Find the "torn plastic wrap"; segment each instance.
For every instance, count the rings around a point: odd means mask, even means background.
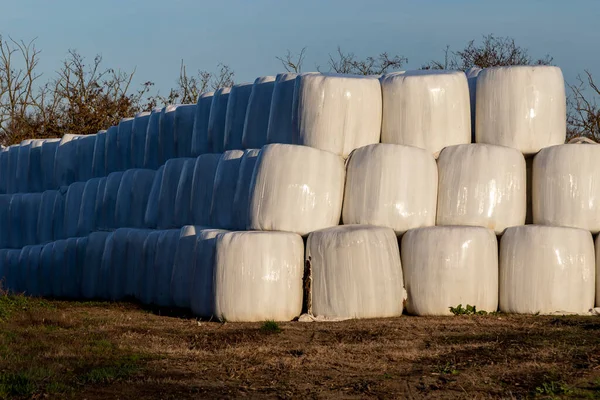
[[[572,228],[528,225],[507,229],[501,239],[500,254],[500,308],[501,312],[524,314],[563,314],[568,313],[587,314],[594,305],[595,289],[595,263],[593,236],[588,231]]]
[[[363,224],[385,226],[393,229],[397,234],[401,234],[412,228],[435,225],[438,182],[438,171],[434,157],[426,150],[414,147],[390,144],[374,144],[357,149],[351,155],[348,162],[343,211],[343,224]]]
[[[224,140],[226,116],[228,101],[231,88],[221,88],[214,92],[212,100],[207,132],[208,146],[210,152],[221,153],[224,151]]]
[[[174,135],[176,147],[175,156],[178,157],[192,157],[191,145],[193,130],[194,119],[196,112],[196,104],[183,104],[178,107],[175,112],[174,127]]]
[[[210,226],[210,215],[216,170],[222,154],[209,153],[197,157],[194,168],[193,180],[192,184],[191,213],[193,224],[195,225]]]
[[[413,229],[404,234],[401,244],[401,255],[407,299],[406,306],[407,312],[414,315],[452,315],[450,307],[473,305],[478,310],[493,312],[498,309],[498,248],[496,236],[492,230],[481,227],[453,226],[436,227]]]
[[[243,135],[242,140],[242,148],[249,149],[260,148],[267,143],[267,136],[269,117],[273,91],[275,84],[276,76],[264,76],[256,79],[252,87],[252,91],[248,103],[248,107],[245,118]]]
[[[237,150],[242,149],[242,138],[244,130],[244,123],[246,116],[246,112],[253,86],[251,83],[246,83],[242,84],[237,84],[232,87],[229,96],[227,107],[224,132],[224,150]]]
[[[192,145],[192,156],[196,157],[202,154],[209,153],[212,151],[208,141],[208,126],[210,113],[214,92],[205,92],[200,95],[198,99],[194,121],[191,147]]]
[[[254,169],[260,153],[260,150],[256,149],[248,149],[250,150],[245,150],[239,166],[239,173],[235,193],[233,200],[233,229],[238,230],[245,230],[248,224],[249,195]]]
[[[525,224],[527,202],[526,195],[526,166],[524,156],[518,151],[507,147],[483,144],[468,144],[447,147],[442,151],[438,160],[439,182],[437,225],[469,225],[489,228],[500,234],[508,227]]]
[[[302,288],[304,248],[302,238],[296,234],[285,232],[231,232],[218,235],[216,242],[214,276],[215,316],[220,319],[233,322],[254,322],[270,320],[279,321],[289,321],[298,316],[302,308]]]
[[[288,231],[304,235],[316,230],[338,225],[341,213],[345,179],[345,168],[343,159],[335,154],[310,147],[280,144],[272,144],[263,147],[254,170],[250,193],[249,221],[248,228],[254,230]]]
[[[594,234],[600,232],[600,145],[564,144],[543,149],[535,157],[533,161],[532,178],[532,196],[533,220],[535,224],[564,226],[585,229],[590,231]]]
[[[373,318],[398,316],[402,314],[403,309],[404,291],[402,269],[397,238],[393,230],[389,228],[364,225],[345,225],[312,232],[308,237],[306,253],[306,264],[310,274],[305,278],[309,282],[307,286],[308,312],[316,317],[337,318]]]
[[[295,81],[298,74],[294,73],[279,73],[276,78],[274,87],[269,115],[269,120],[267,132],[267,143],[273,143],[292,144],[292,133],[293,129],[292,122],[292,108],[294,97]]]
[[[211,205],[210,218],[210,226],[222,229],[231,229],[235,226],[234,215],[234,199],[240,168],[240,164],[245,151],[240,150],[231,150],[223,153],[219,161],[215,174],[213,194]]]
[[[391,143],[414,146],[426,149],[436,156],[444,147],[471,142],[470,109],[469,90],[466,75],[459,71],[431,71],[420,70],[405,72],[401,74],[395,73],[384,75],[381,80],[383,99],[383,115],[381,141],[385,143]]]
[[[478,75],[476,97],[476,142],[494,144],[515,148],[525,154],[535,154],[543,148],[564,143],[566,135],[566,107],[565,84],[560,68],[552,66],[511,66],[485,69]]]
[[[293,127],[292,143],[322,149],[346,157],[355,149],[370,144],[379,143],[380,138],[382,115],[382,98],[380,81],[375,77],[334,74],[303,74],[297,77],[292,115]]]
[[[474,143],[476,142],[475,128],[476,124],[476,98],[477,78],[482,69],[477,67],[472,67],[465,72],[467,77],[469,92],[470,103],[471,121],[471,142]]]

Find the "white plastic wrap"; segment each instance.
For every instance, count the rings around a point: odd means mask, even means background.
[[[144,227],[144,216],[146,211],[150,193],[156,172],[151,170],[143,169],[132,169],[125,172],[121,180],[117,195],[117,199],[115,213],[115,219],[118,227],[125,227],[140,228]]]
[[[121,158],[118,149],[118,126],[112,126],[107,129],[105,139],[105,151],[104,155],[105,159],[106,176],[113,172],[121,171]]]
[[[406,307],[408,313],[415,315],[451,315],[450,307],[471,305],[480,310],[491,312],[496,311],[498,306],[498,248],[496,236],[492,230],[481,227],[453,226],[436,227],[412,229],[403,236],[401,244],[401,254],[407,298]]]
[[[248,228],[254,230],[267,230],[295,232],[304,235],[316,230],[338,225],[340,220],[344,190],[345,176],[345,168],[343,159],[335,154],[310,147],[281,144],[273,144],[263,147],[254,170],[250,192],[250,205],[248,213]]]
[[[145,141],[144,159],[144,163],[143,167],[149,169],[158,169],[160,165],[159,158],[159,138],[160,122],[162,111],[155,110],[151,115],[148,123]]]
[[[55,203],[62,200],[63,194],[58,191],[50,190],[42,193],[38,214],[37,237],[39,243],[46,243],[54,240],[54,231],[53,227],[55,219],[53,212]],[[3,200],[3,196],[0,196],[0,203]],[[2,209],[1,205],[0,209]]]
[[[105,177],[103,178],[99,178],[98,187],[96,197],[96,203],[94,213],[94,220],[95,224],[94,229],[104,229],[105,224],[104,221],[104,193],[106,188],[107,178]]]
[[[108,269],[107,293],[107,298],[113,301],[120,301],[126,296],[127,275],[127,271],[130,267],[127,263],[127,238],[131,229],[125,228],[119,228],[112,233],[112,240],[108,241],[105,247],[105,254],[102,261],[108,265],[102,267],[103,270]],[[110,249],[106,248],[110,245]]]
[[[123,172],[119,185],[116,198],[115,209],[115,227],[120,228],[131,227],[130,221],[129,217],[133,211],[131,204],[132,196],[132,189],[135,173],[138,169],[130,169]]]
[[[438,171],[434,157],[426,150],[414,147],[391,144],[374,144],[357,149],[351,155],[348,162],[343,211],[343,224],[365,224],[391,227],[397,234],[401,234],[412,228],[435,225],[438,182]]]
[[[585,229],[595,233],[600,232],[600,146],[596,145],[574,144],[564,144],[543,149],[535,157],[533,161],[532,179],[533,183],[532,192],[533,219],[535,224],[565,226]]]
[[[158,239],[163,231],[150,231],[144,240],[142,254],[142,262],[140,267],[140,279],[138,283],[136,298],[144,304],[150,304],[153,302],[154,298],[156,282],[156,277],[154,269],[156,252]]]
[[[114,172],[109,174],[107,178],[102,203],[102,219],[97,222],[99,227],[105,229],[114,229],[118,227],[115,215],[118,191],[124,172]]]
[[[231,89],[227,105],[224,133],[224,150],[237,150],[242,149],[242,140],[244,129],[244,124],[249,101],[253,86],[251,83],[235,84]]]
[[[44,188],[42,165],[42,161],[41,157],[42,151],[42,144],[47,140],[41,139],[31,141],[31,146],[29,158],[28,178],[28,192],[42,192]],[[91,157],[90,159],[90,166],[91,164]],[[2,167],[0,164],[0,168]]]
[[[77,247],[78,240],[79,238],[70,238],[65,240],[65,247],[63,259],[63,268],[65,279],[63,285],[64,296],[71,299],[81,299],[81,287],[83,267],[83,262],[82,249]]]
[[[217,154],[209,153],[197,157],[194,169],[191,199],[191,213],[193,224],[207,226],[210,224],[210,215],[216,169],[222,154]]]
[[[181,172],[179,181],[177,187],[174,210],[174,218],[175,226],[182,227],[192,222],[191,211],[191,198],[194,170],[197,159],[195,158],[187,158],[181,171]]]
[[[85,236],[94,231],[96,227],[96,218],[95,209],[97,198],[97,193],[101,178],[94,178],[85,182],[85,186],[83,191],[79,213],[77,231],[77,236]]]
[[[32,140],[21,141],[19,148],[16,173],[15,177],[16,181],[16,191],[20,193],[25,193],[29,192],[29,169],[31,145]]]
[[[17,183],[16,176],[18,165],[18,158],[20,147],[20,145],[13,145],[8,148],[8,155],[7,178],[7,193],[13,194],[17,192]]]
[[[26,246],[21,249],[18,259],[18,264],[16,280],[16,286],[19,292],[30,296],[27,286],[28,284],[27,280],[27,276],[29,257],[30,252],[32,246]]]
[[[435,155],[446,146],[469,143],[471,134],[469,90],[466,75],[459,71],[418,70],[410,71],[400,74],[389,74],[382,77],[381,82],[383,98],[383,115],[381,141],[385,143],[392,143],[415,146],[426,149]]]
[[[198,156],[202,154],[208,153],[212,150],[208,141],[208,126],[210,113],[214,92],[207,92],[200,95],[197,102],[196,112],[194,122],[191,147],[192,145],[192,156]]]
[[[40,283],[40,260],[41,252],[44,246],[42,245],[36,245],[31,247],[28,254],[27,267],[27,272],[26,291],[29,296],[33,297],[37,297],[41,296]],[[1,272],[0,274],[0,280],[1,278]]]
[[[472,67],[465,72],[467,78],[469,90],[470,103],[471,119],[471,142],[474,143],[476,142],[475,130],[476,122],[476,96],[477,78],[482,69],[476,67]]]
[[[64,187],[60,189],[61,196],[56,196],[52,211],[52,232],[53,240],[65,239],[64,216],[64,209],[66,197],[67,190],[63,190],[67,187]]]
[[[600,237],[599,235],[596,239],[595,244],[595,253],[596,259],[595,257],[596,266],[595,270],[596,284],[595,301],[595,305],[596,307],[600,307]]]
[[[96,134],[96,138],[94,148],[94,153],[92,161],[92,173],[93,177],[106,177],[106,159],[105,161],[106,131],[101,131]],[[45,149],[42,149],[43,155]],[[43,147],[47,146],[45,143]]]
[[[302,309],[303,290],[302,289],[304,248],[302,238],[296,234],[285,232],[231,232],[218,235],[216,242],[214,274],[214,313],[217,318],[233,322],[243,321],[252,322],[269,320],[288,321],[299,315]]]
[[[447,147],[442,151],[438,159],[439,185],[437,225],[463,225],[482,226],[493,230],[500,235],[507,227],[525,224],[526,210],[526,166],[524,156],[517,150],[501,146],[482,144],[466,144]]]
[[[162,307],[172,306],[173,302],[171,295],[170,285],[178,242],[180,234],[180,229],[161,230],[157,242],[154,263],[154,271],[153,276],[155,280],[154,286],[155,290],[153,297],[153,303]]]
[[[125,296],[137,296],[138,292],[138,286],[141,279],[144,279],[143,275],[143,248],[145,239],[147,238],[151,231],[140,229],[130,229],[127,238],[127,261],[126,259],[127,275],[125,289]]]
[[[39,214],[39,208],[41,203],[42,195],[41,193],[30,193],[26,194],[23,194],[22,199],[21,211],[22,213],[21,217],[22,231],[22,245],[32,245],[40,243],[37,230]]]
[[[144,168],[144,161],[146,137],[147,129],[151,114],[150,112],[143,112],[136,115],[133,123],[131,139],[130,145],[131,149],[131,155],[130,164],[132,168]]]
[[[122,118],[118,126],[117,141],[117,148],[119,156],[119,163],[117,171],[123,171],[132,168],[131,163],[131,154],[132,150],[131,145],[132,131],[134,122],[134,118]]]
[[[158,156],[159,165],[165,164],[167,160],[175,157],[176,147],[174,132],[174,122],[176,109],[180,106],[176,105],[169,105],[163,109],[161,113],[159,125]]]
[[[196,104],[185,104],[177,107],[175,112],[174,127],[174,133],[176,148],[175,157],[191,157],[192,155],[191,146],[194,120],[196,112]]]
[[[58,240],[53,243],[52,249],[53,287],[53,297],[66,298],[70,297],[67,288],[73,286],[73,282],[68,282],[75,280],[77,276],[71,276],[67,275],[65,257],[67,244],[66,240]]]
[[[12,199],[12,195],[8,194],[2,194],[0,197],[0,227],[4,227],[0,231],[0,249],[9,247],[9,231],[10,227],[9,220],[10,203]]]
[[[231,88],[221,88],[214,92],[212,100],[207,132],[208,146],[211,152],[220,153],[224,151],[224,140],[226,116],[228,101]]]
[[[196,243],[198,234],[202,231],[202,227],[188,225],[181,228],[176,250],[170,283],[170,294],[174,305],[181,308],[190,308],[190,293],[192,281],[193,271],[196,261]]]
[[[54,174],[55,178],[54,183],[57,188],[61,186],[68,185],[76,181],[78,176],[77,155],[77,141],[81,136],[77,135],[65,134],[62,138],[56,150],[56,154],[54,170]]]
[[[100,299],[109,300],[109,287],[111,282],[110,275],[113,262],[113,256],[115,252],[115,234],[113,230],[107,237],[105,241],[104,249],[101,255],[101,260],[99,264],[98,277],[98,281],[96,285],[96,297]]]
[[[389,228],[364,225],[345,225],[312,232],[308,238],[306,252],[306,264],[309,270],[307,279],[310,283],[308,297],[308,312],[317,317],[336,318],[370,318],[398,316],[402,314],[404,296],[403,277],[397,238],[393,230]]]
[[[65,234],[64,237],[67,238],[76,237],[78,232],[79,219],[83,196],[84,191],[86,184],[85,182],[77,182],[70,185],[66,194],[65,200],[64,223]]]
[[[295,81],[298,74],[294,73],[282,73],[277,75],[273,91],[271,105],[269,115],[269,121],[267,131],[267,143],[275,143],[292,144],[292,108],[294,96]]]
[[[96,134],[79,137],[76,142],[77,148],[76,152],[77,154],[77,160],[76,165],[77,175],[76,180],[78,181],[85,182],[93,177],[93,162],[94,150],[96,139]],[[33,160],[35,147],[32,147],[31,158],[32,158],[31,163],[33,170]]]
[[[9,147],[3,147],[0,151],[0,194],[7,194],[8,167]]]
[[[54,163],[56,155],[56,151],[60,142],[60,139],[53,139],[43,142],[40,157],[41,166],[42,182],[42,186],[44,190],[56,189],[54,182]]]
[[[233,200],[233,229],[238,230],[245,230],[248,224],[249,197],[254,169],[257,162],[260,150],[256,149],[245,150],[240,163],[237,183]]]
[[[543,148],[564,143],[566,135],[566,107],[565,84],[560,68],[551,66],[510,66],[485,69],[478,75],[476,97],[476,142],[495,144],[515,148],[525,154],[534,154]]]
[[[501,239],[500,252],[500,310],[504,312],[524,314],[537,314],[569,313],[586,314],[594,306],[595,288],[595,268],[594,245],[591,234],[587,231],[571,228],[528,225],[507,229]]]
[[[188,160],[194,160],[187,158],[178,158],[168,160],[165,166],[161,184],[160,192],[158,200],[158,208],[157,225],[158,229],[166,229],[178,227],[175,213],[175,209],[177,190],[182,172],[182,171]]]
[[[152,229],[156,228],[158,219],[159,211],[159,199],[161,191],[161,187],[164,173],[165,166],[163,164],[158,170],[154,176],[150,192],[148,198],[147,206],[144,213],[144,227]]]
[[[273,91],[275,84],[276,76],[264,76],[256,79],[252,88],[252,92],[249,99],[244,125],[244,130],[242,140],[242,147],[248,149],[260,148],[267,143],[267,135],[270,111]]]
[[[195,315],[208,319],[214,317],[214,260],[216,244],[216,237],[220,234],[228,231],[215,229],[205,229],[200,231],[196,230],[195,259],[191,280],[190,295],[190,308]]]
[[[235,226],[234,209],[234,199],[240,168],[240,164],[245,151],[239,150],[231,150],[223,153],[219,161],[215,174],[213,194],[212,198],[210,216],[210,226],[222,229],[231,229]]]
[[[308,146],[331,152],[346,157],[355,149],[370,144],[379,143],[380,138],[382,115],[382,103],[381,86],[378,79],[374,77],[328,74],[301,74],[296,79],[295,95],[292,114],[293,122],[293,132],[292,143]]]
[[[54,242],[51,242],[44,245],[40,253],[39,268],[39,285],[40,295],[44,297],[54,296],[54,285],[58,286],[59,282],[54,282],[53,255],[53,250]]]
[[[23,247],[23,230],[22,219],[23,210],[22,203],[23,194],[13,194],[10,201],[8,217],[8,225],[3,229],[8,229],[9,235],[9,239],[8,248],[17,249]]]

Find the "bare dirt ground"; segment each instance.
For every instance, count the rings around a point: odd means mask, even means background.
[[[311,323],[251,324],[204,322],[174,312],[164,316],[164,310],[148,310],[130,303],[84,303],[30,299],[0,295],[0,398],[153,399],[220,398],[470,398],[600,398],[600,317],[558,317],[497,315],[430,318],[403,316],[399,318],[375,320],[356,320],[333,323]]]

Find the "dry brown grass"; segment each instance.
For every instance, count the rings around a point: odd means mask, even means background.
[[[18,299],[9,304],[0,302],[0,312],[9,310],[0,326],[0,398],[61,398],[112,399],[116,398],[157,399],[255,397],[295,398],[299,397],[350,398],[382,397],[421,398],[496,398],[549,397],[600,398],[600,320],[596,317],[558,317],[493,315],[438,318],[401,317],[392,319],[347,321],[335,323],[223,324],[178,316],[158,315],[133,304],[83,303]]]

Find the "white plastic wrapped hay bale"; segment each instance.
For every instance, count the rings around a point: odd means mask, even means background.
[[[144,162],[143,167],[150,169],[158,169],[161,164],[159,161],[159,142],[160,120],[163,113],[162,110],[154,110],[150,117],[147,127],[145,142],[144,157]]]
[[[95,226],[94,230],[100,229],[104,229],[104,215],[103,217],[104,209],[104,204],[103,202],[104,198],[104,194],[106,187],[107,177],[101,178],[100,179],[98,186],[96,197],[96,202],[94,216]]]
[[[181,171],[180,178],[177,187],[174,210],[174,218],[175,226],[184,226],[192,222],[191,211],[191,197],[193,181],[194,169],[196,162],[196,158],[187,158]]]
[[[28,255],[27,268],[27,272],[26,291],[29,296],[33,297],[37,297],[41,296],[40,279],[40,268],[41,252],[44,246],[42,245],[35,245],[30,248]],[[0,281],[1,279],[1,272],[0,274]]]
[[[150,112],[141,112],[136,115],[133,122],[131,140],[130,142],[131,154],[130,162],[131,168],[143,168],[144,164],[145,146],[147,129],[151,114]]]
[[[256,79],[253,85],[245,118],[243,135],[242,140],[242,147],[248,149],[260,148],[267,143],[267,135],[271,103],[273,91],[275,84],[276,76],[264,76]]]
[[[191,284],[196,254],[195,249],[197,236],[203,228],[191,225],[181,227],[177,247],[172,270],[172,275],[170,281],[170,295],[174,305],[181,308],[190,308],[190,296]]]
[[[82,273],[82,297],[88,299],[101,298],[102,284],[103,284],[100,280],[100,271],[105,245],[107,240],[112,233],[106,232],[93,232],[88,237]]]
[[[219,234],[228,232],[224,230],[214,229],[204,229],[196,232],[195,259],[191,280],[190,293],[190,308],[195,315],[208,319],[214,317],[214,260],[216,244],[216,238]]]
[[[595,268],[594,245],[591,234],[587,231],[572,228],[528,225],[507,229],[501,239],[500,252],[500,310],[507,313],[534,314],[572,313],[585,314],[594,306],[595,288]]]
[[[136,294],[137,299],[144,304],[149,304],[153,303],[156,290],[156,278],[154,270],[155,260],[158,239],[163,231],[150,231],[143,242],[142,255],[142,260],[140,268],[140,279],[138,283]]]
[[[17,193],[17,183],[16,176],[18,165],[18,158],[20,147],[20,145],[13,145],[9,147],[8,153],[7,178],[7,193]]]
[[[7,192],[8,166],[9,147],[8,147],[3,147],[0,151],[0,194],[6,194]]]
[[[447,147],[442,151],[438,160],[439,181],[437,225],[469,225],[486,227],[500,234],[508,227],[524,224],[526,215],[526,166],[524,156],[517,150],[507,147],[484,144],[467,144]]]
[[[66,262],[65,257],[67,244],[66,240],[58,240],[53,243],[52,249],[53,287],[53,296],[61,298],[66,298],[70,297],[67,288],[73,285],[73,282],[68,282],[76,279],[76,277],[68,274],[66,268]]]
[[[234,322],[253,322],[269,320],[280,321],[289,321],[299,315],[302,309],[302,288],[304,248],[302,238],[296,234],[285,232],[231,232],[218,235],[216,242],[214,276],[214,313],[217,318]]]
[[[78,181],[85,182],[93,177],[93,163],[94,149],[97,135],[93,134],[80,137],[76,142],[77,146],[77,175],[76,180]],[[32,159],[34,154],[34,147],[32,147]]]
[[[63,267],[65,278],[63,285],[63,292],[64,297],[72,299],[77,299],[81,298],[81,287],[83,268],[83,260],[81,247],[78,248],[78,240],[81,238],[69,238],[64,241],[65,245],[63,259]]]
[[[39,284],[40,296],[45,297],[54,296],[54,279],[53,275],[54,271],[53,264],[53,250],[54,242],[51,242],[44,245],[40,253],[39,268]]]
[[[245,230],[248,224],[248,220],[249,198],[252,181],[253,172],[261,150],[255,149],[248,149],[250,150],[245,150],[240,163],[237,183],[233,200],[233,229],[240,230]]]
[[[17,161],[17,166],[15,180],[16,178],[16,191],[19,193],[25,193],[29,192],[29,172],[30,154],[32,143],[31,145],[32,140],[26,140],[21,142],[19,149]]]
[[[37,230],[38,226],[39,210],[42,197],[42,193],[30,193],[26,194],[23,194],[22,199],[21,214],[22,234],[22,245],[31,245],[40,243]]]
[[[248,228],[254,230],[266,230],[294,232],[303,235],[316,230],[338,225],[340,220],[344,190],[345,173],[344,160],[338,155],[325,151],[309,147],[280,144],[270,144],[262,149],[255,168],[251,186]]]
[[[489,68],[485,69],[478,75],[476,97],[476,141],[480,143],[490,143],[515,148],[525,154],[535,154],[543,148],[564,143],[566,135],[566,107],[565,84],[560,68],[552,66],[512,66]]]
[[[23,294],[29,295],[27,287],[28,286],[27,277],[28,266],[29,258],[30,251],[32,246],[24,246],[20,251],[18,258],[16,274],[16,287],[20,293],[25,293]]]
[[[40,156],[42,177],[42,186],[44,190],[56,189],[54,182],[54,166],[56,154],[56,151],[60,142],[60,139],[53,139],[45,141],[42,145],[41,154]]]
[[[470,123],[470,107],[468,83],[465,74],[459,71],[410,71],[400,74],[395,73],[383,76],[381,82],[383,101],[383,115],[381,141],[385,143],[391,143],[415,146],[426,149],[436,156],[444,147],[466,143],[470,143],[471,128]]]
[[[224,150],[237,150],[242,149],[242,139],[244,131],[244,124],[246,117],[246,112],[248,108],[248,104],[253,86],[251,83],[235,84],[231,89],[227,105],[224,133]]]
[[[130,229],[126,228],[119,228],[112,233],[111,240],[108,240],[105,246],[105,253],[103,256],[103,263],[102,270],[107,270],[107,290],[106,292],[107,298],[113,301],[120,301],[125,297],[126,287],[127,271],[130,266],[127,263],[127,239]]]
[[[470,105],[471,117],[471,142],[474,143],[476,142],[475,130],[476,122],[476,98],[477,78],[482,69],[477,67],[472,67],[465,72],[467,78],[469,90]]]
[[[117,148],[119,160],[118,167],[117,171],[123,171],[132,168],[131,163],[131,150],[132,152],[131,143],[132,131],[134,122],[134,118],[123,118],[119,123],[118,127],[117,138]]]
[[[177,227],[177,222],[175,213],[175,209],[177,190],[182,172],[182,171],[188,160],[194,160],[187,158],[175,158],[167,161],[164,169],[158,201],[158,208],[157,225],[158,229],[168,229]]]
[[[149,194],[146,208],[144,212],[144,227],[152,229],[156,228],[158,219],[159,211],[159,199],[161,191],[161,187],[164,173],[165,166],[164,165],[159,168],[154,177],[151,188]]]
[[[176,150],[176,146],[174,132],[174,127],[175,113],[179,105],[169,105],[163,109],[160,116],[159,126],[158,149],[158,159],[159,165],[163,165],[166,161],[175,157]]]
[[[56,197],[53,207],[52,214],[52,230],[53,240],[65,239],[64,212],[66,197],[66,191],[63,187],[60,191],[62,196]]]
[[[95,208],[96,206],[98,187],[102,178],[94,178],[85,182],[85,186],[82,195],[77,228],[77,236],[85,236],[95,230],[96,226],[96,217]]]
[[[210,113],[214,92],[205,92],[200,95],[197,102],[196,113],[195,112],[191,147],[192,145],[192,156],[198,156],[206,153],[210,153],[212,149],[209,145],[208,138],[208,126]]]
[[[78,176],[77,155],[77,141],[82,136],[67,134],[62,137],[56,150],[56,154],[54,170],[55,181],[54,179],[55,187],[65,186],[75,182]]]
[[[403,310],[404,290],[401,264],[397,238],[393,230],[389,228],[364,225],[345,225],[312,232],[308,237],[306,253],[306,260],[309,270],[307,279],[309,283],[307,301],[308,312],[315,316],[336,319],[389,317],[401,315]]]
[[[153,303],[159,306],[164,307],[173,306],[170,287],[177,246],[180,234],[180,229],[170,229],[161,231],[156,244],[156,251],[154,261],[154,269],[152,275],[154,278],[154,284]]]
[[[4,228],[0,230],[0,249],[7,248],[9,247],[9,236],[10,234],[9,229],[10,225],[9,222],[10,220],[9,215],[10,207],[10,203],[12,199],[12,195],[6,194],[2,194],[0,197],[0,226]]]
[[[276,78],[272,96],[267,133],[267,143],[275,143],[292,144],[292,110],[294,95],[295,81],[298,74],[294,73],[279,73]]]
[[[151,170],[143,169],[132,169],[125,172],[121,180],[117,195],[117,199],[115,213],[115,219],[118,227],[125,227],[140,228],[144,227],[144,217],[147,207],[150,193],[156,172]]]
[[[8,252],[8,249],[0,249],[0,285],[4,291],[8,289],[8,265],[6,260],[6,256]]]
[[[224,151],[224,140],[226,116],[228,101],[231,88],[219,88],[213,95],[207,133],[208,141],[208,146],[211,152],[220,153]]]
[[[414,147],[391,144],[374,144],[357,149],[351,155],[348,162],[342,219],[345,224],[364,224],[391,227],[397,234],[401,234],[412,228],[435,225],[438,181],[438,171],[434,157],[426,150]]]
[[[63,224],[65,232],[65,238],[76,237],[78,232],[79,220],[83,196],[86,184],[85,182],[77,182],[70,185],[67,191],[65,199],[64,223]]]
[[[535,156],[527,157],[529,171],[532,181],[532,211],[534,223],[539,224],[578,227],[597,233],[599,229],[598,209],[596,200],[599,194],[598,181],[600,177],[596,170],[598,163],[597,159],[600,149],[597,145],[566,144],[545,148]],[[553,199],[544,199],[548,195],[552,195]],[[572,140],[568,143],[583,143]]]
[[[55,203],[62,200],[63,194],[58,191],[50,190],[42,193],[38,212],[37,235],[39,243],[46,243],[54,240],[54,227],[53,229],[55,218],[53,213]],[[2,196],[0,196],[0,202],[2,202]],[[1,205],[0,209],[2,209]]]
[[[118,191],[124,172],[114,172],[109,174],[107,178],[102,201],[102,219],[96,222],[100,228],[107,229],[113,229],[118,228],[115,216]]]
[[[191,198],[191,214],[192,220],[195,225],[201,225],[206,226],[210,225],[210,216],[216,170],[222,154],[210,153],[197,157],[194,168]]]
[[[498,304],[498,247],[495,233],[491,230],[481,227],[455,226],[437,226],[410,230],[403,236],[401,246],[401,257],[407,294],[406,310],[412,315],[451,315],[450,307],[464,306],[475,306],[477,310],[492,312],[497,310]]]
[[[42,192],[44,189],[43,177],[42,162],[41,156],[42,154],[42,146],[46,140],[42,139],[34,140],[31,142],[31,146],[29,158],[28,178],[28,192]]]
[[[112,126],[107,129],[105,140],[105,166],[106,170],[105,174],[107,175],[113,172],[121,171],[121,158],[119,153],[118,144],[118,126]]]
[[[239,174],[240,166],[244,151],[240,150],[231,150],[223,153],[219,161],[215,174],[213,194],[211,205],[210,218],[210,226],[223,229],[232,229],[235,224],[234,217],[234,198]]]
[[[125,284],[125,296],[137,296],[140,279],[143,279],[143,248],[145,239],[147,238],[151,231],[142,229],[130,229],[127,238],[127,258],[126,262],[127,270],[127,276]]]
[[[532,180],[532,196],[533,220],[535,224],[546,225],[553,225],[580,228],[596,233],[600,232],[600,204],[597,200],[600,196],[600,146],[596,145],[570,144],[564,144],[543,149],[535,157],[533,161]]]
[[[191,147],[194,119],[195,118],[196,104],[184,104],[177,107],[175,112],[174,125],[174,135],[176,147],[175,157],[192,157]]]
[[[355,149],[369,144],[378,143],[380,139],[382,115],[382,102],[381,85],[377,78],[369,76],[339,75],[332,74],[302,74],[296,78],[296,87],[292,114],[293,122],[293,132],[292,143],[308,146],[331,152],[346,157]]]
[[[17,249],[23,247],[23,227],[22,223],[23,205],[22,199],[24,195],[22,194],[12,194],[10,201],[8,215],[8,225],[3,229],[8,229],[9,234],[8,237],[8,248]]]
[[[131,205],[132,193],[132,189],[135,173],[138,169],[130,169],[123,172],[120,182],[117,193],[115,207],[115,226],[119,228],[131,227],[129,217],[131,212],[133,212]]]
[[[94,147],[94,153],[92,161],[92,177],[106,177],[106,166],[105,162],[106,131],[99,131],[96,135]]]

